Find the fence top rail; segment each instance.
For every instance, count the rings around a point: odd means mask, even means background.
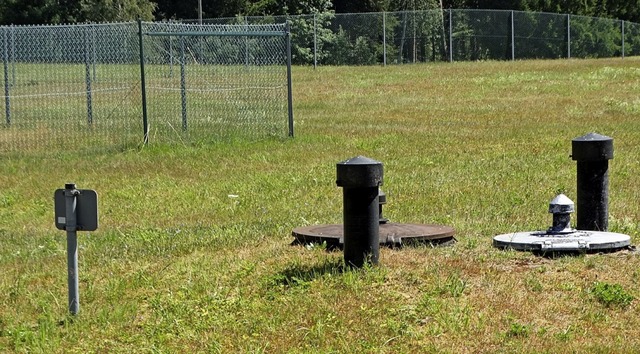
[[[548,12],[525,11],[517,10],[493,9],[459,9],[447,8],[443,9],[437,8],[436,9],[414,10],[379,12],[344,13],[336,13],[331,10],[328,14],[338,17],[357,15],[369,15],[394,14],[432,12],[447,12],[451,11],[456,12],[505,12],[509,13],[545,15],[565,16],[576,17],[621,21],[618,19],[602,17],[595,17],[580,15],[567,14]],[[312,17],[318,14],[326,14],[324,13],[315,13],[313,14],[289,15],[267,16],[247,16],[243,19],[253,19],[253,20],[269,18],[276,18],[285,17],[289,19]],[[230,21],[239,19],[235,17],[222,17],[220,18],[208,18],[202,20],[204,21]],[[193,19],[184,19],[182,23],[192,23],[199,20]],[[634,24],[640,24],[632,21],[625,21],[623,22]]]
[[[17,25],[13,24],[9,25],[0,25],[0,29],[41,29],[64,28],[92,27],[97,27],[102,26],[106,27],[111,26],[121,26],[134,25],[136,22],[102,22],[92,23],[94,22],[87,23],[65,24],[23,24]]]
[[[183,32],[229,32],[245,32],[250,33],[273,32],[284,32],[287,27],[287,23],[253,24],[248,24],[244,23],[240,24],[200,24],[176,22],[142,22],[149,30],[149,32],[166,32],[170,33]]]
[[[243,36],[252,37],[266,37],[285,36],[287,32],[283,31],[272,31],[252,32],[230,31],[190,31],[186,32],[148,32],[143,34],[150,36],[158,36],[160,37],[175,36],[196,37],[201,36],[228,36],[239,37]]]

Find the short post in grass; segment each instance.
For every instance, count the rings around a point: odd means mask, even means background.
[[[64,189],[57,189],[54,193],[55,224],[58,229],[67,231],[68,288],[68,298],[69,310],[72,315],[76,315],[79,311],[78,253],[77,240],[77,231],[93,231],[97,229],[98,220],[97,197],[97,193],[92,190],[79,190],[74,183],[66,183]]]
[[[375,265],[378,264],[379,254],[379,187],[383,182],[383,163],[361,156],[359,156],[337,163],[337,185],[343,188],[344,259],[347,266],[359,268],[368,263]]]
[[[572,159],[577,161],[577,230],[608,231],[608,160],[613,159],[613,139],[596,133],[590,133],[572,140]]]

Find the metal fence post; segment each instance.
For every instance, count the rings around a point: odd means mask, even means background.
[[[452,14],[453,10],[451,8],[447,11],[449,12],[448,16],[449,14],[449,62],[453,62],[453,48],[452,29],[453,25],[452,18]]]
[[[317,24],[316,13],[314,13],[313,16],[313,66],[315,70],[317,66]],[[288,21],[287,24],[288,26]]]
[[[12,75],[11,86],[15,85],[16,83],[16,68],[15,61],[16,63],[15,52],[15,26],[11,24],[11,57]]]
[[[245,49],[245,67],[249,67],[250,57],[249,51],[250,42],[249,37],[245,37],[244,39]],[[249,26],[248,19],[247,17],[246,17],[244,18],[245,22],[245,28],[248,33]],[[200,44],[203,42],[199,41],[198,43]],[[200,45],[201,49],[202,45]]]
[[[625,55],[625,21],[621,19],[621,58],[624,59]]]
[[[96,80],[96,63],[97,59],[96,46],[96,40],[95,25],[91,24],[92,36],[92,60],[93,78],[92,78],[95,83]]]
[[[386,66],[387,63],[386,56],[386,12],[384,12],[382,13],[383,17],[382,25],[383,27],[383,66]]]
[[[144,64],[145,60],[144,56],[143,39],[142,23],[141,19],[138,19],[139,50],[140,60],[141,89],[142,108],[143,122],[143,141],[144,145],[148,144],[149,134],[148,116],[147,107],[146,91],[145,70],[145,66]]]
[[[84,35],[85,43],[84,50],[85,72],[86,91],[87,109],[87,121],[89,126],[91,126],[93,121],[92,102],[91,71],[89,53],[89,46],[90,44],[88,30],[89,32],[90,27],[86,26],[84,28]]]
[[[515,60],[515,36],[514,17],[514,11],[512,10],[510,16],[511,39],[511,59],[512,61]]]
[[[416,35],[417,37],[416,20],[416,10],[412,10],[412,20],[413,18],[412,25],[412,35],[413,39],[412,50],[412,63],[416,64],[417,58],[417,40]]]
[[[287,66],[287,82],[288,90],[287,88],[288,111],[288,125],[289,131],[288,135],[293,138],[294,134],[294,122],[293,113],[292,90],[292,68],[291,51],[291,34],[289,21],[287,21],[285,25],[286,56]]]
[[[8,127],[11,123],[10,98],[9,84],[8,61],[9,57],[8,52],[8,45],[7,32],[6,27],[3,31],[3,56],[4,78],[5,105],[6,123]]]
[[[567,57],[568,59],[571,58],[571,27],[570,14],[567,14]]]
[[[173,57],[173,38],[171,35],[169,38],[168,36],[169,44],[169,77],[173,77],[174,55]],[[172,23],[172,20],[170,20],[169,23]]]
[[[185,50],[184,36],[179,36],[180,46],[180,72],[181,98],[182,120],[182,130],[186,131],[188,127],[187,124],[187,109],[186,86],[186,71],[185,67],[186,63]]]

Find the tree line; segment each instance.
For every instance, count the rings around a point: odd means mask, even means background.
[[[166,0],[0,0],[0,25],[45,24],[130,21],[139,18],[149,21],[192,19],[197,19],[200,15],[204,18],[213,18],[243,16],[270,16],[293,15],[334,12],[339,13],[388,12],[439,9],[504,9],[509,10],[560,13],[598,17],[611,18],[640,23],[640,0],[437,0],[342,0],[333,2],[329,0],[187,0],[180,1]]]

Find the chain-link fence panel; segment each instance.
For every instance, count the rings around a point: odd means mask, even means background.
[[[522,12],[513,12],[514,24],[514,59],[554,59],[567,57],[568,29],[568,16],[557,14]]]
[[[576,58],[599,58],[621,56],[622,37],[620,21],[608,19],[582,16],[570,16],[570,49],[569,47],[570,56]]]
[[[144,23],[143,30],[144,35],[145,77],[147,93],[148,133],[149,141],[177,142],[215,140],[232,137],[245,137],[286,136],[290,129],[288,91],[286,29],[285,24],[259,25],[246,24],[230,25],[171,23]]]
[[[451,40],[453,53],[452,57],[453,61],[464,60],[508,60],[512,59],[512,40],[511,36],[512,30],[511,11],[479,10],[451,10],[452,14],[451,18],[452,24]]]
[[[381,13],[365,13],[363,14],[337,14],[326,27],[333,33],[333,41],[329,43],[325,43],[324,47],[328,53],[319,64],[332,65],[371,65],[382,62],[383,58],[383,18]]]
[[[624,38],[624,56],[640,56],[640,24],[626,21],[623,22]]]
[[[136,52],[136,30],[134,24],[54,26],[18,26],[0,27],[1,38],[0,49],[4,71],[4,92],[2,106],[4,121],[0,128],[0,151],[15,151],[24,152],[32,150],[43,152],[66,150],[79,150],[99,148],[126,147],[140,142],[141,134],[134,135],[137,128],[142,132],[139,122],[140,112],[140,91]]]
[[[387,63],[392,63],[396,64],[426,62],[447,60],[448,36],[448,16],[443,11],[435,10],[430,11],[411,11],[388,13],[385,14],[386,31],[385,34],[388,39],[387,51]]]
[[[206,23],[226,24],[249,23],[269,23],[287,20],[291,24],[293,64],[302,65],[346,65],[395,64],[437,61],[482,60],[548,59],[571,57],[572,47],[575,57],[608,57],[622,55],[622,22],[613,20],[557,14],[500,10],[438,10],[353,14],[323,13],[283,17],[242,17],[206,20]],[[637,52],[637,23],[625,22],[625,56]]]

